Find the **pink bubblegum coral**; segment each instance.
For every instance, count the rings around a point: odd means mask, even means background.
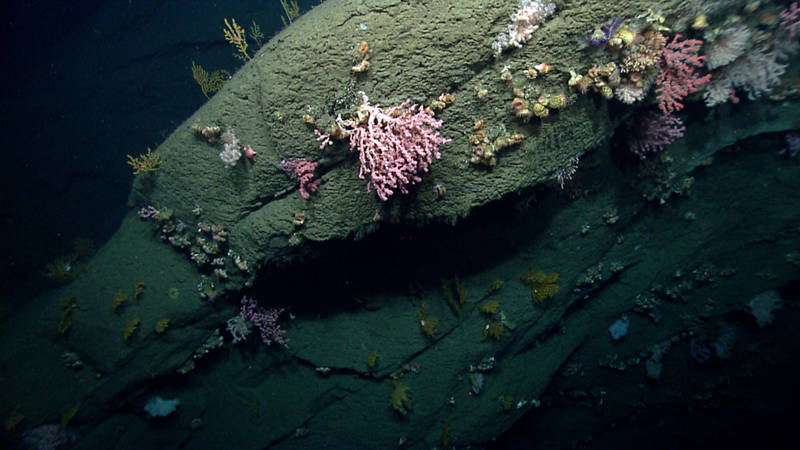
[[[659,106],[664,115],[682,109],[684,105],[679,101],[690,94],[696,92],[699,87],[711,80],[711,73],[701,77],[694,71],[695,67],[701,67],[706,57],[697,55],[698,48],[703,44],[702,40],[693,39],[679,40],[682,36],[676,33],[671,42],[664,48],[659,67],[660,71],[656,82],[659,86],[657,90]]]
[[[441,158],[437,147],[452,140],[441,136],[436,130],[443,123],[429,114],[420,105],[414,104],[407,108],[411,100],[406,100],[399,105],[385,110],[378,105],[371,105],[364,94],[364,100],[359,109],[357,119],[345,121],[339,118],[338,125],[349,138],[351,150],[359,150],[360,168],[359,177],[363,179],[369,174],[368,190],[373,187],[378,197],[385,202],[397,189],[402,193],[408,193],[407,186],[421,181],[420,174],[428,171],[433,158]]]
[[[282,170],[286,173],[293,179],[299,180],[300,195],[307,200],[310,198],[310,193],[317,191],[321,179],[314,179],[314,172],[319,164],[316,162],[311,162],[301,158],[290,158],[292,159],[282,160],[280,164]]]

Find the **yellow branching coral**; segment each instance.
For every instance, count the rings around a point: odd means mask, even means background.
[[[296,0],[289,0],[291,1],[284,0],[280,0],[280,1],[285,13],[285,17],[281,17],[285,27],[286,26],[294,21],[293,20],[300,17],[299,6]]]
[[[143,173],[155,172],[159,170],[163,164],[163,161],[158,154],[154,154],[149,147],[147,153],[134,157],[129,154],[127,155],[128,163],[133,169],[133,174],[136,175]]]
[[[210,74],[203,68],[192,61],[192,71],[193,77],[200,87],[204,95],[209,99],[209,94],[219,91],[231,76],[230,72],[224,69],[218,70]]]
[[[235,19],[232,18],[230,24],[227,18],[224,19],[225,27],[223,30],[226,41],[235,46],[239,54],[234,54],[239,58],[243,60],[247,60],[251,59],[247,52],[248,45],[246,39],[246,35],[244,29],[236,23]]]
[[[541,304],[546,300],[553,297],[558,292],[559,287],[556,283],[559,277],[558,273],[546,274],[545,272],[538,270],[531,270],[521,278],[522,281],[530,286],[533,299],[535,304]]]

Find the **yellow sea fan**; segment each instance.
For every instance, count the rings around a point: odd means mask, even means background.
[[[147,173],[159,171],[163,163],[163,161],[158,154],[153,153],[149,147],[146,154],[142,154],[136,157],[134,157],[129,154],[127,155],[128,163],[133,169],[133,174],[137,175],[141,173]]]
[[[246,35],[244,29],[238,25],[235,19],[231,18],[231,22],[228,22],[228,18],[224,18],[225,27],[223,30],[226,41],[235,46],[237,50],[240,54],[235,55],[243,60],[247,60],[251,59],[247,52],[248,45],[246,39]]]
[[[203,94],[209,99],[209,95],[220,90],[228,79],[230,79],[231,75],[227,70],[221,69],[209,74],[203,67],[196,65],[194,61],[192,61],[192,71],[193,77],[200,87]]]

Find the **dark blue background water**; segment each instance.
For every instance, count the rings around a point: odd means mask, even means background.
[[[3,125],[3,160],[0,164],[0,217],[2,289],[6,294],[39,279],[45,263],[71,251],[76,238],[88,238],[98,247],[115,231],[127,209],[126,202],[133,176],[125,154],[137,155],[157,146],[184,120],[206,100],[191,75],[192,60],[210,71],[225,69],[232,73],[241,65],[223,36],[223,18],[235,17],[245,28],[255,19],[267,40],[283,27],[281,2],[155,0],[93,1],[16,1],[3,6],[3,43],[0,91],[0,121]],[[303,11],[317,2],[299,2]]]

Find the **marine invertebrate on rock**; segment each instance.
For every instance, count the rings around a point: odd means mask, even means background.
[[[769,92],[772,87],[779,84],[787,66],[778,62],[779,55],[777,51],[765,52],[762,48],[747,53],[719,71],[715,72],[714,78],[704,93],[705,104],[710,107],[730,100],[736,102],[735,90],[740,89],[746,92],[748,99],[754,100]]]
[[[148,146],[147,153],[134,157],[129,154],[127,155],[128,163],[133,169],[133,174],[136,175],[143,173],[149,173],[159,171],[163,164],[163,161],[158,154],[154,154]]]
[[[602,25],[598,28],[588,37],[591,44],[600,47],[605,46],[614,35],[617,30],[622,24],[623,19],[620,17],[615,17],[610,23]]]
[[[539,304],[552,297],[558,292],[559,287],[556,283],[559,277],[558,273],[554,273],[548,274],[540,270],[532,270],[521,277],[521,280],[531,288],[531,292],[534,303]]]
[[[649,68],[658,65],[664,48],[666,44],[666,39],[661,33],[651,30],[646,32],[640,37],[636,38],[630,48],[626,48],[620,64],[620,69],[622,73],[643,72]]]
[[[242,148],[237,137],[232,130],[228,130],[222,134],[221,139],[223,143],[223,149],[220,151],[219,156],[220,160],[224,163],[224,168],[230,168],[234,167],[242,155]]]
[[[656,80],[659,106],[662,112],[666,114],[682,109],[684,105],[679,101],[690,94],[696,92],[698,88],[711,80],[711,73],[701,76],[695,72],[695,68],[701,67],[706,57],[696,54],[704,41],[695,39],[679,40],[683,37],[677,33],[670,43],[665,46],[659,66],[659,74]]]
[[[62,311],[62,315],[60,321],[58,325],[58,330],[63,336],[68,332],[72,325],[72,314],[74,310],[77,306],[77,300],[75,296],[71,296],[61,300]]]
[[[693,21],[691,25],[691,28],[697,30],[701,30],[707,27],[709,23],[708,24],[708,19],[706,14],[699,14]]]
[[[133,334],[137,329],[140,322],[140,318],[133,318],[124,326],[122,332],[124,340],[128,341]]]
[[[502,337],[505,326],[500,322],[494,320],[490,320],[484,327],[482,340],[486,340],[487,338],[491,338],[499,341]]]
[[[551,109],[559,110],[565,107],[567,103],[567,99],[565,93],[558,93],[560,94],[550,95],[546,96],[547,101],[546,106]]]
[[[666,146],[683,136],[685,128],[681,119],[671,114],[658,114],[652,111],[643,115],[633,116],[625,122],[624,126],[627,131],[626,136],[627,136],[626,143],[630,151],[638,156],[642,159],[646,159],[648,154],[659,152]]]
[[[790,6],[781,11],[779,15],[781,20],[781,27],[788,32],[790,38],[793,38],[800,33],[800,7],[798,2],[793,2]]]
[[[308,161],[302,158],[289,158],[281,161],[280,165],[282,170],[293,179],[299,181],[299,188],[301,197],[307,200],[310,198],[310,194],[317,191],[321,180],[318,178],[314,180],[314,172],[319,164],[316,162]],[[318,134],[320,133],[315,130]]]
[[[369,60],[365,59],[350,68],[355,73],[361,73],[365,72],[370,68],[370,64]]]
[[[358,47],[357,52],[359,56],[364,57],[366,56],[369,50],[369,46],[367,42],[366,41],[362,41]]]
[[[135,282],[133,288],[133,295],[132,295],[135,300],[139,299],[143,293],[145,288],[145,283],[143,282]]]
[[[393,380],[393,390],[391,396],[390,403],[393,409],[401,415],[404,416],[408,414],[412,409],[411,398],[411,392],[408,386],[397,380]]]
[[[206,98],[209,98],[209,94],[219,91],[227,80],[231,78],[231,74],[227,70],[221,69],[209,74],[203,67],[196,65],[194,61],[192,61],[192,71],[193,77],[200,87],[202,92]]]
[[[442,93],[436,100],[432,102],[432,106],[437,110],[442,110],[446,107],[452,105],[455,101],[455,96],[450,93]]]
[[[278,323],[278,317],[286,310],[283,308],[265,308],[259,305],[255,299],[243,295],[241,303],[240,315],[242,319],[254,325],[258,330],[263,343],[270,346],[273,342],[287,349],[289,340],[286,336],[286,332],[281,327]],[[290,318],[295,317],[290,314]]]
[[[374,189],[379,199],[385,201],[396,192],[408,193],[408,186],[421,182],[421,173],[427,172],[433,159],[441,157],[439,146],[452,140],[441,136],[436,130],[443,124],[431,115],[420,105],[412,104],[407,100],[396,106],[386,109],[370,104],[366,95],[362,92],[363,100],[355,116],[350,119],[337,118],[337,126],[349,139],[351,151],[358,151],[360,163],[359,177],[363,179],[369,176],[367,191]],[[330,135],[317,132],[318,140],[323,140],[322,148],[330,141]]]
[[[511,17],[511,23],[507,26],[506,30],[499,34],[492,44],[492,49],[497,57],[505,50],[510,47],[521,47],[532,35],[539,27],[544,20],[555,11],[556,7],[555,3],[545,3],[540,0],[521,0],[516,11]]]
[[[729,64],[744,53],[749,39],[752,34],[751,30],[747,27],[743,25],[737,25],[723,29],[714,41],[707,45],[705,49],[706,58],[705,63],[706,67],[710,70]]]
[[[243,148],[244,156],[249,159],[253,162],[255,162],[255,159],[257,152],[254,151],[250,145],[247,146]]]
[[[377,351],[373,351],[368,357],[366,363],[369,369],[371,370],[375,368],[379,357],[379,355]]]
[[[191,126],[191,130],[196,134],[206,139],[208,143],[215,144],[219,139],[222,133],[221,127],[213,125],[207,125],[203,126],[200,122],[196,122]]]
[[[243,60],[249,60],[251,58],[247,52],[248,45],[246,39],[246,35],[244,29],[232,18],[230,24],[227,18],[224,18],[225,27],[223,30],[225,39],[237,49],[236,57]]]
[[[128,294],[120,290],[116,292],[112,301],[112,311],[116,312],[125,302],[128,298]]]
[[[621,102],[628,104],[632,104],[643,99],[647,95],[643,87],[630,83],[623,82],[614,89],[614,97]]]
[[[163,334],[167,329],[169,325],[170,320],[166,318],[159,320],[154,327],[154,331],[158,334]]]

